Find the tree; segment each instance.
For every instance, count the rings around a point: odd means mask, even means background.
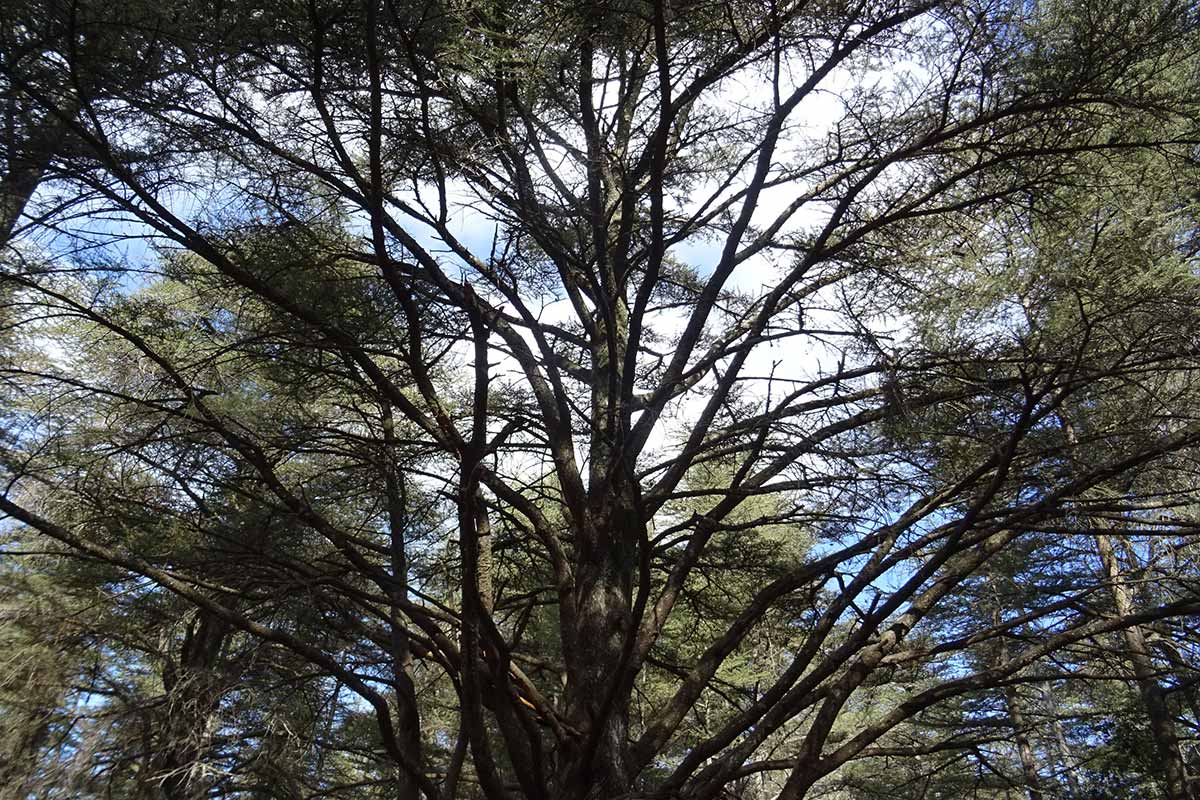
[[[396,797],[803,797],[887,752],[889,736],[985,693],[1018,701],[1081,648],[1200,611],[1190,572],[1165,592],[1101,612],[1092,602],[1113,574],[1039,584],[1020,603],[938,625],[1002,560],[1037,562],[1096,533],[1089,520],[1124,513],[1132,526],[1194,497],[1196,288],[1189,240],[1190,195],[1163,182],[1192,169],[1196,108],[1193,14],[1177,2],[615,3],[164,3],[29,3],[7,23],[0,65],[7,105],[5,237],[18,230],[2,265],[16,331],[43,359],[4,363],[17,398],[0,505],[20,533],[139,582],[155,604],[179,604],[187,624],[156,669],[186,696],[165,730],[207,730],[198,740],[171,735],[148,773],[167,796],[250,793],[260,763],[290,763],[284,795],[327,794],[386,784]],[[1133,174],[1155,175],[1144,229],[1042,239],[1039,235]],[[237,662],[276,653],[264,684],[291,670],[302,697],[331,697],[323,712],[281,711],[310,750],[263,733],[273,694]],[[1095,288],[1047,265],[1091,241],[1115,248]],[[231,780],[176,782],[220,761]],[[1145,488],[1168,472],[1181,482],[1169,497]],[[1085,437],[1064,437],[1063,414],[1087,420]],[[1186,541],[1194,526],[1176,519],[1154,528]],[[1189,792],[1187,774],[1166,781],[1171,798]],[[1134,405],[1143,424],[1117,422]]]

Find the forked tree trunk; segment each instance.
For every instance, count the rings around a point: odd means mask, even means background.
[[[217,674],[221,664],[225,641],[230,631],[229,623],[201,610],[185,637],[176,665],[164,672],[163,684],[167,694],[166,716],[161,721],[161,728],[150,733],[154,741],[148,765],[148,779],[167,800],[200,800],[208,795],[208,788],[200,768],[213,726],[213,718],[223,693],[223,686]]]
[[[604,800],[626,796],[634,783],[628,713],[633,684],[624,675],[634,632],[633,586],[639,563],[638,553],[645,531],[637,498],[636,477],[620,467],[625,457],[621,450],[630,411],[623,406],[624,364],[629,335],[628,308],[619,294],[612,298],[606,315],[596,314],[597,335],[592,347],[591,421],[587,520],[575,534],[575,601],[577,625],[567,662],[568,674],[565,701],[568,718],[583,735],[569,745],[558,766],[556,796],[576,800]],[[598,244],[606,239],[597,232]]]

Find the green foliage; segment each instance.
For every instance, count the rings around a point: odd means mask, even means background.
[[[1196,15],[1178,2],[714,3],[402,2],[47,3],[16,3],[0,25],[0,245],[0,535],[0,783],[9,797],[630,799],[1187,798],[1196,748],[1197,481],[1200,314],[1196,238]]]

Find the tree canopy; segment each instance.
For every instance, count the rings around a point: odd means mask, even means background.
[[[1176,0],[965,0],[508,3],[501,0],[13,1],[0,23],[0,539],[0,713],[0,797],[662,799],[1200,797],[1200,539],[1200,276],[1196,233],[1200,92],[1197,9]]]

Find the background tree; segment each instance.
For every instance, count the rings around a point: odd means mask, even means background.
[[[1126,576],[1093,569],[1097,533],[1132,542],[1118,573],[1142,570],[1154,532],[1187,551],[1193,526],[1168,511],[1192,503],[1197,312],[1187,172],[1195,139],[1194,15],[1177,3],[961,3],[473,4],[345,2],[26,6],[5,24],[6,174],[27,176],[4,200],[15,232],[3,264],[14,333],[36,354],[4,363],[15,397],[0,507],[18,538],[57,547],[47,581],[74,558],[101,566],[100,584],[134,592],[138,618],[155,620],[159,644],[140,647],[149,678],[130,707],[152,724],[143,753],[118,745],[132,783],[171,796],[382,792],[405,797],[801,797],[826,790],[870,794],[877,759],[900,759],[917,796],[939,775],[959,788],[982,769],[1032,793],[1050,791],[1049,731],[1073,717],[1014,714],[1041,687],[1089,681],[1090,649],[1141,637],[1165,644],[1147,657],[1186,675],[1186,619],[1200,608],[1186,559],[1135,599],[1111,605]],[[1146,769],[1172,799],[1191,792],[1187,765],[1171,767],[1159,740]],[[1021,744],[998,764],[978,731],[995,712]],[[940,737],[937,721],[959,718],[962,730]],[[1037,577],[1019,591],[995,576]],[[48,124],[62,139],[29,135]]]

